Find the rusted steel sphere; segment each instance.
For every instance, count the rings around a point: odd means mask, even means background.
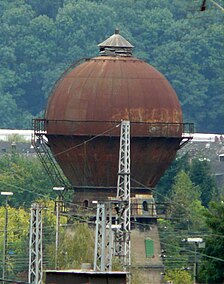
[[[45,118],[47,122],[47,135],[51,150],[65,174],[74,186],[116,186],[117,178],[119,150],[119,128],[114,127],[122,120],[131,120],[131,167],[132,177],[148,186],[153,187],[157,182],[175,156],[180,144],[182,131],[182,111],[177,97],[174,90],[164,76],[153,67],[141,60],[130,57],[114,57],[102,56],[87,60],[69,71],[62,76],[56,85],[49,100],[46,110]],[[88,143],[83,143],[96,135],[101,135]]]
[[[182,113],[179,102],[174,90],[164,76],[154,68],[143,61],[130,57],[103,57],[103,56],[88,60],[73,69],[62,77],[49,100],[45,118],[49,120],[93,121],[112,121],[129,120],[132,122],[146,122],[155,123],[159,122],[168,123],[182,123]]]
[[[45,119],[48,142],[53,155],[72,184],[77,187],[84,186],[97,187],[95,186],[111,187],[116,186],[119,155],[119,141],[120,131],[118,126],[121,120],[129,120],[131,124],[131,177],[150,187],[154,186],[174,158],[182,139],[182,111],[177,97],[174,90],[164,76],[154,68],[145,62],[132,57],[132,45],[120,35],[117,29],[114,34],[99,45],[101,56],[87,60],[82,63],[71,66],[61,77],[56,84],[49,99],[45,115]]]

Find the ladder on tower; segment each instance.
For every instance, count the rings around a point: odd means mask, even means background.
[[[36,152],[38,157],[42,164],[51,181],[53,185],[54,186],[58,186],[66,188],[64,189],[71,187],[70,183],[68,181],[64,176],[61,171],[52,155],[45,134],[46,134],[45,127],[45,122],[47,122],[43,119],[34,119],[33,122],[33,127],[34,133],[32,141],[32,144]]]

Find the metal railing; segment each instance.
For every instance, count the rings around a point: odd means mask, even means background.
[[[81,121],[59,120],[33,119],[33,129],[36,135],[40,134],[57,135],[62,135],[93,136],[97,135],[104,136],[114,136],[116,137],[120,135],[119,130],[120,121]],[[185,137],[190,136],[194,133],[194,123],[165,123],[135,122],[131,122],[131,137],[182,137],[183,132]]]
[[[144,206],[142,201],[136,203],[132,201],[131,204],[131,217],[138,218],[145,218],[143,217],[150,218],[159,218],[161,217],[166,218],[169,214],[170,208],[170,204],[166,202],[164,203],[151,202],[147,202],[147,208]],[[79,215],[83,217],[89,217],[94,215],[95,217],[96,209],[96,204],[92,205],[91,202],[88,207],[85,207],[84,203],[82,202],[76,202],[75,204],[71,206],[72,214],[77,215]],[[116,211],[114,208],[112,212],[113,217],[117,216],[116,215]]]

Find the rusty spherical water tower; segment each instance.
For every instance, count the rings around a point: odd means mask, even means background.
[[[117,179],[120,131],[118,126],[121,120],[130,120],[131,124],[131,177],[149,187],[154,187],[175,156],[181,144],[183,128],[181,108],[176,93],[163,75],[147,63],[132,56],[133,46],[116,31],[114,34],[99,45],[101,56],[85,60],[81,63],[71,66],[56,83],[48,102],[45,115],[46,127],[46,134],[52,153],[66,176],[74,187],[85,195],[85,188],[97,189],[89,192],[93,199],[102,196],[107,197],[106,188],[116,188]]]

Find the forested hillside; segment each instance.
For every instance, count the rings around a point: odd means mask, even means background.
[[[135,56],[142,58],[162,72],[170,81],[177,93],[182,105],[186,122],[194,122],[198,131],[224,133],[224,31],[223,27],[224,13],[209,1],[205,11],[200,11],[201,1],[159,0],[88,0],[44,0],[0,0],[0,56],[1,60],[0,69],[0,128],[31,128],[31,117],[38,117],[43,113],[50,90],[58,77],[71,63],[85,57],[92,57],[98,54],[97,44],[113,33],[115,28],[119,28],[122,35],[130,41],[135,47]],[[217,0],[218,3],[223,4],[223,0]]]

